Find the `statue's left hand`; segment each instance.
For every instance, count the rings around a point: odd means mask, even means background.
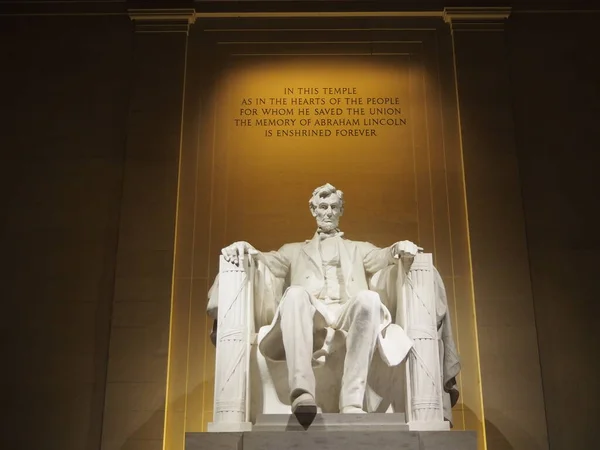
[[[413,258],[421,251],[424,249],[410,241],[404,240],[405,241],[400,241],[392,245],[391,248],[392,256],[395,258]]]

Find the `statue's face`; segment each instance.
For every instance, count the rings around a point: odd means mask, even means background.
[[[340,218],[342,214],[342,204],[338,196],[333,194],[328,197],[324,198],[317,197],[317,208],[312,211],[313,216],[316,218],[317,226],[322,230],[327,232],[338,228]]]

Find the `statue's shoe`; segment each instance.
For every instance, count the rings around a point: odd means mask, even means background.
[[[366,411],[365,411],[359,407],[355,406],[347,406],[342,408],[340,412],[343,414],[366,414]]]
[[[307,393],[303,393],[295,399],[292,403],[292,412],[295,416],[299,423],[306,429],[313,421],[317,413],[317,406],[314,398],[311,394]]]

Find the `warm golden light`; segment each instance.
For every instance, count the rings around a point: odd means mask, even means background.
[[[208,288],[215,276],[220,248],[234,241],[245,240],[262,250],[276,249],[286,242],[304,241],[312,236],[315,226],[307,205],[310,194],[315,187],[330,182],[345,192],[346,208],[340,224],[348,239],[369,241],[383,247],[401,239],[413,240],[432,254],[445,282],[463,369],[459,382],[461,398],[454,411],[455,429],[474,429],[483,434],[483,416],[473,308],[465,211],[454,206],[463,202],[462,175],[447,167],[460,167],[459,143],[445,141],[437,82],[414,57],[407,54],[373,55],[238,56],[230,59],[207,96],[200,99],[196,148],[183,149],[182,165],[195,169],[194,182],[180,189],[180,213],[190,218],[179,222],[194,232],[178,234],[171,350],[166,437],[168,449],[183,449],[184,432],[203,431],[212,419],[214,371],[214,349],[208,338],[212,322],[205,315]]]
[[[215,151],[227,153],[227,241],[248,240],[263,249],[278,248],[282,243],[310,238],[314,228],[313,220],[308,211],[307,198],[314,187],[329,181],[347,193],[348,205],[342,225],[348,235],[386,245],[401,235],[419,241],[415,177],[415,130],[421,126],[420,108],[412,106],[417,102],[411,97],[410,86],[420,74],[413,71],[407,57],[376,59],[364,56],[320,57],[272,58],[263,62],[240,60],[231,69],[215,95],[216,114]],[[406,64],[398,64],[398,58],[404,59]],[[253,104],[241,105],[245,101]]]

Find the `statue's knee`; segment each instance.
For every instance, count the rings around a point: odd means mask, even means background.
[[[310,297],[307,291],[303,287],[295,286],[290,286],[285,292],[282,298],[280,305],[280,309],[294,308],[298,308],[299,306],[306,305],[310,304]]]
[[[378,293],[368,290],[362,290],[357,293],[355,301],[357,306],[362,310],[372,312],[370,311],[378,310],[381,302]]]
[[[296,299],[308,299],[309,295],[305,288],[304,288],[300,286],[290,286],[286,291],[284,295],[286,297],[288,297]]]

